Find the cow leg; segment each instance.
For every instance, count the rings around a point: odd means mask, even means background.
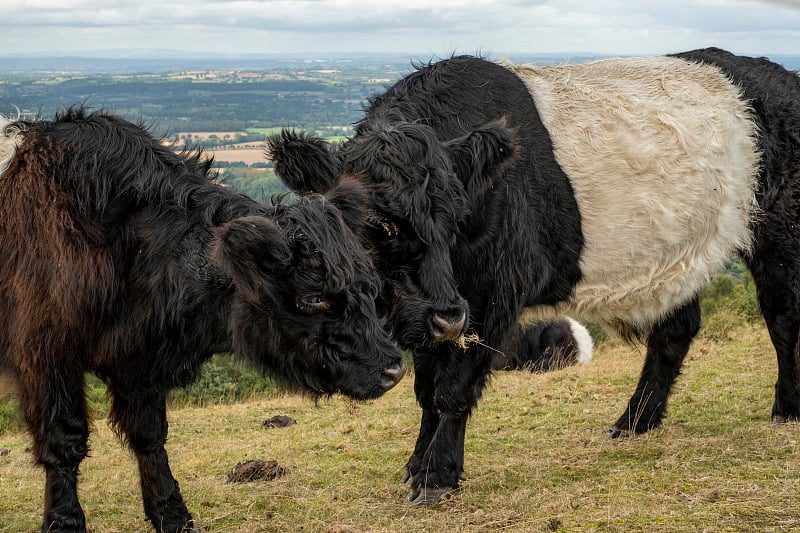
[[[766,264],[758,260],[751,261],[751,267],[758,291],[759,303],[777,356],[778,366],[778,376],[775,387],[775,398],[772,410],[772,421],[777,424],[790,420],[800,419],[800,341],[800,321],[798,315],[800,308],[800,282],[797,278],[797,269],[793,259],[779,259],[775,257],[779,249],[776,245],[771,250],[771,260]]]
[[[669,392],[680,371],[681,366],[693,339],[699,330],[700,324],[700,313],[699,300],[697,297],[665,319],[652,330],[647,339],[647,352],[645,361],[636,390],[630,400],[626,410],[616,423],[614,427],[607,432],[610,437],[615,438],[622,436],[631,431],[640,434],[660,425],[666,409]]]
[[[437,371],[437,359],[435,355],[425,352],[416,351],[413,355],[414,361],[414,388],[417,401],[422,410],[420,428],[414,450],[406,465],[405,472],[401,481],[403,483],[412,481],[417,474],[422,468],[422,459],[435,433],[440,421],[439,412],[434,403],[435,393],[435,378]]]
[[[798,375],[800,359],[798,355],[798,334],[800,326],[795,314],[783,314],[765,313],[765,318],[772,343],[776,351],[778,362],[778,376],[775,386],[775,398],[772,409],[772,421],[777,425],[787,421],[800,419],[800,396],[798,392],[798,386],[800,382]]]
[[[42,532],[86,532],[85,517],[80,505],[77,492],[77,480],[80,464],[87,454],[88,448],[87,443],[89,431],[84,392],[84,376],[81,370],[62,368],[32,369],[26,373],[19,388],[21,408],[28,427],[33,437],[33,450],[36,459],[46,470],[45,503]]]
[[[411,489],[405,501],[414,504],[432,504],[458,489],[464,466],[464,443],[467,421],[480,396],[490,370],[491,355],[472,348],[464,352],[453,345],[447,345],[428,357],[433,360],[434,371],[425,377],[427,387],[433,382],[434,387],[424,389],[425,397],[417,400],[427,402],[423,408],[423,419],[418,441],[407,468]],[[416,384],[419,374],[415,367],[415,388],[420,391]]]
[[[181,496],[178,483],[173,476],[169,467],[167,453],[164,447],[168,429],[166,414],[166,393],[152,392],[148,394],[128,395],[112,386],[114,394],[111,417],[121,436],[125,437],[137,460],[139,469],[141,489],[145,514],[158,532],[171,533],[189,531],[195,531],[192,518]]]

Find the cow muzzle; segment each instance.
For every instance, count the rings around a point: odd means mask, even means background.
[[[395,386],[402,379],[406,372],[406,369],[402,361],[398,364],[383,370],[381,378],[381,383],[385,391],[387,391]]]
[[[431,337],[435,343],[439,343],[457,338],[462,334],[466,321],[466,310],[459,309],[444,313],[435,312],[431,314],[428,326]]]

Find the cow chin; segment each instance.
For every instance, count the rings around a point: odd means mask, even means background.
[[[330,396],[338,393],[357,400],[365,400],[378,398],[398,383],[404,375],[406,370],[399,349],[387,340],[383,341],[371,339],[372,345],[365,349],[345,350],[341,346],[325,345],[303,350],[306,354],[295,368],[284,366],[281,373],[281,381],[291,389],[316,397]]]

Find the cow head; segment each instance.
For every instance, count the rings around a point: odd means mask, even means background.
[[[323,151],[324,141],[286,131],[268,140],[268,153],[275,163],[277,173],[286,184],[301,192],[308,189],[333,191],[352,180],[362,183],[369,191],[370,216],[361,237],[375,253],[377,266],[384,282],[382,297],[394,336],[401,345],[411,348],[430,345],[457,338],[467,328],[468,306],[458,289],[450,253],[470,212],[487,189],[493,185],[514,152],[513,134],[502,121],[488,124],[450,141],[441,142],[431,127],[421,123],[398,120],[361,122],[355,137],[337,149]]]
[[[251,359],[279,379],[313,393],[322,395],[339,392],[361,399],[377,397],[397,383],[404,373],[401,355],[386,331],[384,320],[377,315],[375,302],[380,286],[380,280],[368,255],[344,221],[343,213],[324,197],[314,194],[287,205],[277,205],[272,216],[247,216],[235,219],[215,228],[210,258],[213,265],[230,278],[236,291],[230,326],[235,351]]]

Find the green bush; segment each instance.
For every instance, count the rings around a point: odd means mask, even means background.
[[[701,309],[703,317],[703,328],[701,334],[709,338],[722,340],[727,338],[731,330],[739,326],[757,324],[760,320],[760,312],[754,283],[751,275],[744,268],[741,262],[736,262],[716,277],[712,281],[701,293],[700,298]]]
[[[171,393],[171,404],[176,405],[202,405],[218,403],[227,403],[245,400],[259,394],[275,392],[277,387],[274,381],[257,370],[228,354],[218,354],[203,366],[200,377],[196,383],[186,388],[176,389]]]
[[[0,397],[0,435],[12,431],[20,431],[23,429],[23,425],[18,408],[18,403],[15,397],[10,395],[6,396]]]

